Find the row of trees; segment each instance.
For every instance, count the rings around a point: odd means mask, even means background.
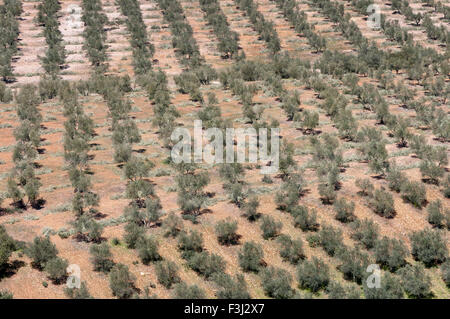
[[[261,79],[259,72],[254,70],[256,65],[254,61],[248,61],[244,60],[236,63],[232,66],[226,69],[218,75],[224,89],[231,89],[232,94],[239,97],[241,102],[244,116],[251,122],[253,122],[258,119],[260,115],[257,111],[254,106],[253,98],[257,91],[257,86],[250,84],[246,84],[245,81],[252,81]]]
[[[316,51],[316,52],[320,52],[326,49],[326,39],[320,35],[314,32],[314,26],[308,23],[306,15],[303,11],[299,10],[298,5],[295,0],[271,0],[276,2],[277,6],[281,9],[283,14],[289,21],[294,28],[297,33],[302,34],[307,38],[309,43]]]
[[[145,235],[145,229],[160,224],[160,218],[162,214],[160,200],[156,195],[152,184],[147,178],[154,164],[132,154],[132,144],[139,142],[141,138],[137,125],[128,114],[131,109],[131,101],[124,95],[132,90],[129,77],[106,76],[97,74],[85,83],[78,83],[77,90],[83,92],[86,85],[87,92],[95,92],[101,94],[106,101],[112,121],[111,127],[114,151],[114,160],[122,165],[124,177],[127,182],[124,196],[131,201],[124,211],[124,216],[127,223],[125,227],[124,242],[130,249],[136,249],[141,260],[145,264],[161,260],[158,250],[158,244],[154,238]],[[75,195],[73,202],[74,210],[77,206],[77,218],[73,223],[77,239],[94,242],[90,249],[91,259],[95,270],[109,274],[110,287],[114,296],[121,298],[140,297],[135,287],[135,277],[125,265],[113,261],[109,244],[101,241],[102,225],[96,221],[99,199],[98,195],[91,191],[91,186],[88,169],[89,152],[90,146],[89,142],[93,135],[93,123],[84,113],[77,101],[77,92],[75,88],[67,85],[62,95],[65,106],[65,114],[68,118],[66,124],[65,149],[66,159],[71,167],[70,172],[71,177],[74,181]],[[72,298],[89,298],[89,294],[84,283],[80,289],[67,289],[68,296]],[[144,76],[138,78],[143,81]]]
[[[345,14],[343,5],[341,4],[334,3],[328,0],[314,0],[314,4],[322,10],[324,15],[331,19],[331,21],[337,24],[337,29],[348,39],[357,46],[359,50],[358,59],[360,63],[367,64],[368,67],[378,67],[383,63],[381,63],[384,56],[384,52],[378,49],[374,43],[370,43],[363,35],[356,24],[356,23],[351,20],[351,16],[347,13]]]
[[[330,256],[335,256],[342,262],[338,269],[344,274],[344,278],[354,281],[359,284],[363,283],[367,276],[366,269],[368,265],[374,261],[394,274],[385,273],[384,276],[391,278],[397,278],[398,288],[393,288],[385,285],[379,290],[380,296],[372,291],[364,284],[364,290],[366,298],[387,298],[382,296],[387,295],[393,289],[398,289],[395,298],[402,298],[405,291],[409,297],[422,298],[431,295],[431,285],[430,278],[426,274],[423,264],[427,267],[443,263],[448,257],[448,250],[441,234],[436,231],[426,230],[412,233],[410,237],[412,244],[412,254],[416,260],[423,263],[411,266],[405,262],[409,252],[407,248],[401,241],[384,237],[378,240],[378,228],[368,219],[361,222],[358,221],[352,224],[353,232],[352,237],[362,243],[366,248],[370,248],[374,258],[356,248],[350,248],[345,246],[342,241],[342,232],[330,226],[324,226],[317,236],[310,235],[309,241],[318,243]],[[410,282],[415,273],[417,278]]]
[[[206,15],[209,24],[212,25],[214,32],[219,40],[218,49],[222,54],[224,58],[231,58],[238,53],[239,47],[239,38],[238,34],[234,31],[230,30],[228,22],[226,17],[223,12],[221,8],[218,0],[200,0],[200,5],[202,10]]]
[[[301,77],[307,81],[307,85],[311,86],[320,93],[318,97],[324,100],[322,106],[335,123],[339,130],[341,137],[353,140],[356,136],[357,124],[350,111],[345,109],[347,104],[346,98],[336,89],[323,82],[318,76],[311,71],[308,66],[294,61],[286,54],[279,54],[274,56],[274,72],[283,78],[290,77],[289,72],[296,78]],[[318,51],[325,49],[326,45],[324,38],[314,32],[314,27],[307,22],[306,16],[303,12],[299,11],[295,2],[289,1],[276,2],[278,6],[286,17],[294,27],[297,32],[305,34],[308,38],[311,46]],[[296,93],[289,96],[282,87],[276,90],[280,86],[279,79],[276,78],[272,81],[266,81],[274,87],[274,91],[279,91],[282,99],[284,103],[282,107],[288,115],[288,119],[293,119],[300,124],[307,134],[313,131],[318,124],[318,113],[306,111],[301,113],[297,113],[300,102]],[[335,62],[340,63],[346,60],[339,57]],[[271,78],[275,77],[268,71],[266,74]],[[327,63],[321,65],[329,68],[329,60]],[[334,53],[327,51],[325,55],[329,56]],[[355,68],[360,67],[356,61]],[[296,69],[292,64],[296,65]]]
[[[165,147],[170,147],[172,144],[171,135],[176,126],[175,120],[180,116],[174,105],[172,104],[171,99],[167,76],[163,70],[149,72],[145,75],[138,78],[140,84],[146,91],[148,99],[152,101],[154,105],[153,109],[154,113],[154,117],[151,123],[159,129],[159,137],[163,142]]]
[[[401,241],[387,237],[379,238],[378,228],[371,220],[365,220],[361,222],[357,220],[351,224],[352,230],[352,237],[370,250],[370,254],[363,252],[358,247],[354,248],[343,245],[342,231],[325,224],[317,234],[312,234],[307,237],[311,246],[318,245],[322,247],[328,255],[335,257],[340,261],[338,268],[343,274],[345,279],[363,286],[365,298],[403,298],[405,293],[410,297],[421,298],[429,296],[431,292],[431,282],[422,264],[409,265],[405,262],[409,252],[407,248]],[[360,298],[362,292],[358,286],[351,284],[346,288],[340,284],[334,283],[331,279],[328,265],[318,258],[314,257],[310,260],[305,259],[302,240],[293,240],[288,236],[280,235],[278,241],[281,246],[280,254],[284,261],[297,265],[297,279],[300,288],[309,290],[314,293],[324,288],[331,298]],[[243,271],[260,273],[264,289],[267,295],[274,298],[290,298],[294,296],[291,276],[285,271],[280,268],[269,267],[265,269],[264,254],[261,246],[253,242],[245,242],[239,253],[239,264]],[[427,267],[441,263],[446,260],[448,253],[445,242],[439,233],[435,231],[423,231],[411,234],[413,255],[419,262],[423,262]],[[367,266],[375,262],[380,264],[386,272],[383,272],[383,279],[390,282],[382,282],[382,289],[371,290],[365,283],[368,275],[366,271]],[[416,282],[410,283],[411,276],[417,275]],[[443,264],[442,276],[445,280],[446,272]],[[392,281],[396,283],[396,287],[391,286]]]
[[[149,41],[145,24],[144,23],[139,3],[137,0],[120,0],[119,3],[122,13],[128,18],[126,20],[128,31],[131,35],[130,43],[133,51],[133,63],[135,74],[139,75],[147,73],[151,68],[151,59],[154,53],[154,46]]]
[[[106,36],[105,25],[108,21],[107,17],[103,12],[102,5],[100,0],[83,0],[82,5],[83,12],[82,19],[84,26],[83,36],[85,40],[83,47],[87,52],[89,60],[96,71],[102,73],[106,71],[107,67],[106,61],[108,57],[106,51],[108,46],[105,44],[106,40]]]
[[[450,8],[442,3],[441,1],[431,0],[421,0],[421,2],[426,4],[428,6],[433,7],[435,12],[441,13],[444,15],[444,19],[449,20],[450,20]]]
[[[16,96],[17,110],[17,114],[19,121],[19,125],[14,131],[14,136],[17,142],[13,152],[13,161],[15,165],[7,182],[8,197],[12,199],[15,205],[20,208],[26,208],[28,204],[37,209],[42,203],[39,199],[39,190],[41,183],[36,175],[36,165],[35,161],[38,155],[42,151],[39,147],[41,142],[40,132],[41,128],[42,116],[38,108],[41,101],[39,96],[36,93],[36,87],[32,85],[24,85]]]
[[[450,41],[450,35],[444,25],[441,25],[441,27],[436,27],[433,23],[429,15],[423,15],[419,12],[420,13],[414,13],[407,0],[394,0],[392,3],[392,9],[395,11],[400,13],[405,16],[408,21],[413,21],[418,27],[422,21],[422,26],[424,27],[429,38],[435,40],[439,40],[444,43],[448,45]]]
[[[101,239],[102,228],[94,219],[98,212],[99,198],[98,194],[92,191],[92,186],[89,169],[89,158],[90,142],[94,135],[94,122],[84,112],[83,107],[78,100],[78,92],[75,87],[67,82],[64,82],[60,91],[60,98],[64,107],[64,115],[67,119],[64,124],[65,128],[64,141],[64,156],[65,160],[68,165],[69,176],[74,192],[72,200],[72,208],[76,219],[73,223],[76,239],[97,242]]]
[[[340,187],[340,178],[339,176],[341,167],[343,163],[342,151],[339,147],[339,143],[338,139],[328,134],[324,134],[321,139],[311,138],[311,143],[314,150],[313,157],[316,163],[316,173],[320,182],[318,186],[319,193],[324,203],[329,204],[333,203],[336,198],[336,192]]]
[[[437,70],[446,68],[447,62],[446,54],[440,55],[433,49],[429,48],[425,48],[419,44],[413,42],[407,31],[400,27],[398,23],[387,21],[386,17],[382,13],[380,22],[381,29],[389,37],[400,42],[402,48],[400,52],[385,52],[377,48],[375,43],[368,41],[362,34],[358,27],[350,18],[349,14],[344,14],[344,8],[342,5],[334,4],[327,0],[318,0],[313,3],[323,10],[324,14],[337,24],[337,28],[351,41],[357,45],[359,49],[358,59],[354,62],[363,63],[364,67],[359,71],[371,72],[381,69],[399,69],[403,68],[409,70],[417,69],[419,65],[424,68],[431,68]],[[364,12],[367,16],[366,8],[358,2],[352,2],[356,9],[360,11],[364,8]],[[422,73],[416,75],[421,78],[425,75]]]
[[[272,60],[268,63],[263,63],[252,60],[241,60],[219,73],[219,78],[224,89],[231,89],[232,94],[239,97],[243,106],[243,114],[250,122],[257,126],[263,124],[257,122],[259,121],[263,110],[256,107],[253,102],[253,98],[259,88],[253,83],[248,84],[245,82],[263,81],[266,86],[270,89],[270,94],[279,98],[282,103],[281,107],[286,114],[288,120],[293,120],[300,109],[300,94],[296,91],[288,91],[283,85],[282,78],[303,78],[308,76],[310,72],[308,63],[292,57],[287,53],[279,53],[272,56]]]
[[[207,198],[204,189],[210,181],[208,173],[203,171],[199,171],[196,164],[185,164],[181,163],[176,166],[179,172],[175,179],[177,184],[177,191],[178,195],[177,202],[183,213],[183,218],[190,220],[195,224],[197,221],[197,216],[201,214],[201,209],[205,206]]]
[[[177,49],[177,53],[181,58],[181,63],[188,67],[194,68],[200,66],[203,62],[198,46],[193,36],[193,32],[192,28],[186,20],[183,9],[178,0],[159,0],[158,3],[164,15],[165,20],[170,24],[172,35],[172,41],[173,47]]]
[[[106,76],[100,75],[98,81],[102,81],[103,85],[99,92],[106,101],[111,119],[112,140],[114,149],[114,161],[117,163],[126,163],[132,158],[132,145],[141,141],[141,136],[134,120],[128,114],[131,110],[132,107],[131,102],[125,95],[126,93],[131,91],[131,88],[128,75],[122,78],[113,76]]]
[[[281,48],[280,40],[272,22],[267,21],[264,17],[258,10],[258,5],[252,0],[236,0],[234,1],[238,8],[246,13],[256,31],[258,32],[262,40],[266,42],[269,49],[272,54],[279,52]]]
[[[180,93],[188,93],[193,101],[203,102],[203,97],[199,89],[201,85],[208,84],[213,80],[217,78],[217,73],[211,66],[204,63],[204,58],[201,56],[198,45],[194,37],[192,28],[186,20],[183,9],[178,0],[159,0],[158,3],[163,12],[165,19],[170,25],[172,36],[172,46],[176,48],[176,52],[180,59],[180,62],[187,68],[179,75],[174,77],[175,82],[179,88]]]
[[[350,112],[345,112],[345,98],[340,98],[339,94],[336,89],[325,85],[318,83],[313,83],[315,88],[320,91],[319,98],[325,98],[325,103],[321,105],[327,110],[327,115],[330,115],[335,122],[342,136],[344,136],[356,138],[359,142],[371,140],[373,142],[362,144],[361,152],[368,158],[370,165],[374,172],[382,173],[388,168],[389,164],[387,161],[388,155],[380,132],[376,133],[366,129],[357,134],[357,125]],[[390,115],[387,103],[372,84],[358,85],[358,77],[353,74],[346,74],[343,78],[344,84],[350,88],[350,93],[355,94],[363,105],[367,105],[368,109],[376,112],[378,120],[382,124],[386,124],[391,130],[393,135],[397,141],[399,146],[403,147],[407,145],[407,141],[411,140],[412,136],[408,129],[409,123],[406,119],[400,118]],[[439,157],[437,150],[428,152],[430,158],[435,158],[435,160],[428,159],[423,161],[421,165],[424,177],[431,175],[443,177],[442,165],[446,160],[446,156]],[[423,187],[416,183],[407,182],[402,186],[405,193],[405,198],[417,206],[420,207],[424,201],[424,194]],[[308,112],[303,118],[302,124],[305,129],[310,129],[317,125],[315,118]],[[445,127],[445,121],[437,121],[442,117],[437,117],[435,126],[440,128]],[[336,7],[334,11],[330,9],[331,13],[339,12],[339,7]],[[321,65],[328,68],[330,67],[329,63]],[[342,63],[342,60],[336,59],[336,63]],[[445,161],[441,163],[438,158],[442,158]],[[436,182],[436,176],[430,180]],[[324,194],[326,188],[322,187]],[[360,34],[359,29],[355,34]],[[382,73],[377,71],[377,76]],[[394,211],[392,206],[389,211]]]
[[[13,80],[12,58],[17,52],[17,42],[19,34],[19,24],[17,19],[23,12],[21,0],[5,0],[0,7],[0,76],[4,82],[9,82]]]
[[[394,134],[398,133],[403,136],[402,131],[406,133],[404,122],[402,119],[397,119],[389,114],[386,102],[372,85],[366,84],[361,87],[357,85],[356,77],[348,73],[343,79],[345,84],[350,86],[352,94],[358,95],[358,99],[364,104],[369,106],[369,109],[375,111],[381,124],[387,124]],[[341,77],[348,72],[360,72],[366,68],[361,69],[357,60],[336,52],[326,52],[316,65],[323,72]],[[411,77],[417,65],[423,65],[423,58],[419,64],[410,62],[406,63],[403,61],[411,60],[412,57],[427,56],[432,58],[426,63],[430,64],[432,60],[433,53],[425,53],[426,49],[416,46],[409,45],[402,47],[402,52],[389,54],[386,62],[389,68],[404,67],[408,68]],[[404,103],[414,105],[419,105],[413,99],[413,94],[407,87],[399,83],[394,88]],[[448,124],[444,117],[437,116],[433,124],[433,130],[440,136],[446,136],[448,129]],[[444,95],[445,102],[445,83],[438,85],[437,81],[431,81],[430,90],[438,90],[440,94]],[[381,84],[386,86],[388,77],[384,71],[378,69],[375,73]],[[330,16],[339,19],[339,7],[330,6],[329,11]],[[416,75],[421,79],[424,72],[424,68]],[[401,145],[405,145],[405,139],[400,137]],[[374,69],[369,63],[367,70]],[[356,34],[360,34],[359,38],[363,37],[358,29]],[[446,66],[441,63],[441,67]],[[427,78],[430,73],[426,73]],[[352,25],[357,28],[356,24]],[[443,68],[444,74],[446,69]],[[341,21],[341,25],[345,24]]]
[[[242,275],[238,274],[234,278],[225,272],[226,262],[218,255],[206,251],[203,246],[203,238],[202,234],[195,231],[192,231],[188,233],[183,231],[178,236],[178,247],[181,253],[182,258],[186,260],[189,267],[207,280],[213,281],[219,288],[218,292],[216,294],[219,298],[236,299],[246,299],[250,298],[247,288],[247,285]]]
[[[407,20],[412,21],[417,25],[415,26],[419,26],[421,21],[423,18],[422,14],[420,13],[415,14],[407,1],[403,0],[393,0],[391,6],[391,7],[394,11],[395,12],[400,13],[405,16]]]
[[[307,112],[297,113],[300,101],[296,92],[289,95],[280,83],[280,78],[300,78],[305,81],[308,88],[312,88],[319,92],[319,98],[325,100],[321,106],[332,119],[335,123],[339,130],[341,137],[351,140],[355,139],[357,127],[356,121],[353,117],[350,110],[346,110],[347,100],[339,91],[326,83],[314,72],[310,68],[310,66],[284,53],[275,55],[269,71],[264,72],[268,84],[272,86],[272,90],[280,95],[280,98],[283,102],[282,108],[287,114],[289,119],[293,119],[300,124],[305,133],[311,133],[318,124],[318,113],[306,111]],[[319,44],[321,36],[314,32],[314,27],[308,23],[304,14],[297,9],[293,11],[289,9],[296,8],[295,3],[287,2],[279,3],[280,8],[293,25],[297,32],[306,32],[311,39],[310,43],[312,47],[315,38]],[[347,61],[340,56],[336,60],[337,64]],[[325,56],[332,56],[335,52],[326,51]],[[360,67],[359,63],[355,59],[354,68],[357,69]],[[319,65],[329,68],[329,59],[325,64]],[[328,73],[324,69],[323,73]]]
[[[429,16],[427,14],[424,19],[422,24],[425,28],[428,37],[433,40],[438,40],[442,42],[448,46],[450,43],[450,31],[449,33],[444,25],[442,25],[438,27],[433,24],[433,22]]]
[[[436,71],[439,70],[444,74],[448,73],[448,62],[447,52],[441,55],[437,53],[437,51],[431,48],[425,48],[421,45],[417,43],[414,43],[412,34],[405,28],[401,27],[397,20],[388,20],[385,14],[381,14],[381,18],[380,25],[381,29],[390,40],[398,42],[402,47],[401,52],[389,52],[387,64],[389,68],[397,71],[401,68],[405,68],[408,72],[408,74],[418,73],[416,76],[420,79],[430,76],[426,69],[432,70],[431,75],[433,76]],[[362,14],[367,15],[366,9],[364,9]],[[416,19],[421,19],[421,16],[415,15]],[[368,0],[368,4],[372,4],[373,0]],[[421,73],[417,71],[421,69]],[[355,5],[354,1],[352,4]]]
[[[61,9],[60,3],[56,0],[44,0],[38,7],[38,12],[37,21],[44,26],[44,35],[46,40],[47,46],[45,57],[42,58],[42,62],[45,72],[53,76],[58,74],[65,61],[66,55],[62,35],[59,29],[58,14]]]

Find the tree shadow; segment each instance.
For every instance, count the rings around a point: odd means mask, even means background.
[[[0,217],[5,216],[10,214],[14,214],[16,211],[13,209],[8,208],[4,208],[0,207]]]
[[[71,237],[78,242],[92,243],[99,244],[105,241],[107,241],[107,239],[103,237],[98,238],[97,240],[90,240],[87,234],[80,233],[76,233],[76,234]]]
[[[67,282],[68,275],[66,275],[60,278],[53,279],[49,278],[52,283],[52,284],[56,285],[60,285]]]
[[[4,278],[9,278],[16,274],[18,270],[26,265],[27,264],[23,261],[19,260],[15,260],[10,263],[8,263],[2,268],[0,268],[0,281]]]
[[[99,212],[97,212],[93,214],[92,217],[97,220],[103,219],[107,217],[109,215]]]
[[[34,162],[33,165],[36,169],[39,169],[43,167],[43,165],[37,162]]]
[[[31,205],[33,209],[39,210],[43,208],[46,202],[46,200],[41,198],[37,200]]]

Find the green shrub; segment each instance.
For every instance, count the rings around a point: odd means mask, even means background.
[[[318,185],[318,188],[319,194],[324,204],[332,204],[336,197],[336,195],[335,186],[329,183],[322,183]]]
[[[0,300],[13,299],[13,294],[7,290],[0,290]]]
[[[84,214],[74,221],[72,224],[75,228],[76,236],[79,240],[83,240],[89,242],[94,242],[98,243],[100,241],[103,230],[103,228],[91,215]]]
[[[278,236],[280,232],[282,227],[282,223],[280,221],[276,221],[273,217],[269,216],[263,216],[261,219],[261,225],[260,227],[263,234],[262,233],[263,238],[267,240],[274,237]]]
[[[286,270],[279,268],[272,267],[268,267],[262,271],[261,277],[262,283],[263,288],[267,296],[277,299],[288,299],[293,296],[294,292],[291,286],[292,282],[292,278],[290,274]]]
[[[153,163],[146,159],[141,159],[133,156],[124,164],[124,176],[128,181],[126,188],[126,194],[127,198],[133,200],[137,207],[143,207],[147,200],[150,200],[148,204],[151,204],[150,196],[154,195],[154,189],[152,184],[143,178],[150,176],[149,175],[150,170],[154,167]]]
[[[442,202],[439,200],[435,200],[429,204],[427,208],[428,214],[428,222],[435,227],[439,228],[443,228],[447,226],[450,222],[450,210],[442,208]]]
[[[6,267],[7,267],[9,259],[13,251],[16,250],[16,242],[7,234],[6,230],[3,225],[0,225],[0,275]]]
[[[343,274],[345,279],[354,281],[359,284],[362,282],[366,275],[366,270],[369,263],[369,256],[358,248],[345,248],[339,250],[339,254],[338,258],[342,261],[338,268]]]
[[[365,298],[368,299],[402,299],[404,295],[401,280],[396,276],[389,273],[384,273],[380,279],[380,288],[374,287],[369,288],[365,282],[363,286]]]
[[[48,99],[52,99],[57,96],[60,89],[60,81],[58,78],[46,77],[45,76],[40,79],[38,86],[39,94],[42,100],[44,101]]]
[[[189,286],[185,283],[183,282],[176,285],[175,284],[174,293],[174,298],[177,299],[204,299],[206,296],[205,292],[201,288],[196,285],[193,285]]]
[[[243,274],[237,274],[234,279],[229,275],[225,273],[216,273],[213,277],[214,281],[220,288],[215,295],[220,299],[250,299],[250,295],[248,292],[246,283]]]
[[[376,262],[386,267],[391,271],[395,271],[406,264],[405,258],[407,257],[409,253],[408,249],[401,241],[394,238],[389,238],[384,236],[384,237],[376,242],[374,252]]]
[[[426,201],[426,193],[425,186],[420,182],[408,182],[403,185],[402,190],[401,190],[404,198],[413,205],[418,208],[422,207]]]
[[[309,246],[314,248],[319,246],[320,244],[320,235],[318,233],[315,233],[307,235],[306,239],[308,242]]]
[[[306,134],[309,134],[315,131],[313,130],[318,126],[319,122],[319,115],[317,112],[304,110],[302,113],[301,126],[305,131]]]
[[[134,275],[130,273],[128,267],[122,264],[116,264],[110,271],[109,279],[110,287],[114,296],[118,297],[120,299],[126,299],[132,297],[135,291],[135,281],[136,279]]]
[[[363,127],[358,133],[357,139],[360,143],[359,146],[359,150],[362,154],[368,161],[369,167],[373,172],[382,174],[388,166],[388,154],[386,148],[386,141],[383,137],[381,131],[373,127]]]
[[[49,237],[35,237],[33,243],[27,248],[27,253],[32,260],[33,266],[38,267],[36,268],[42,269],[45,267],[46,263],[57,256],[58,252],[55,245],[50,241]]]
[[[370,179],[366,178],[364,179],[358,179],[355,181],[355,185],[360,189],[359,194],[363,195],[364,196],[371,196],[373,195],[374,187]]]
[[[242,184],[240,183],[235,183],[231,184],[228,184],[224,187],[227,191],[229,195],[231,202],[239,207],[241,207],[244,203],[244,201],[247,196],[247,195]]]
[[[450,287],[450,260],[448,260],[442,264],[440,268],[441,272],[441,276],[444,282],[446,283],[447,287]]]
[[[114,265],[112,258],[112,254],[109,246],[107,242],[104,242],[100,244],[95,244],[90,247],[91,261],[94,266],[94,270],[97,271],[106,273],[110,271]]]
[[[360,242],[366,249],[370,249],[374,247],[377,241],[379,234],[379,229],[378,225],[373,222],[372,220],[368,219],[361,220],[363,221],[357,220],[351,224],[352,231],[351,237],[356,240]]]
[[[298,203],[304,185],[304,181],[301,175],[296,173],[290,172],[286,172],[280,190],[276,192],[275,200],[278,209],[289,212],[298,205]]]
[[[450,198],[450,174],[447,174],[447,175],[444,179],[442,192],[446,198]]]
[[[205,192],[204,194],[203,189],[209,182],[209,177],[206,171],[201,173],[185,174],[180,174],[176,176],[176,180],[178,188],[178,197],[177,202],[184,214],[188,214],[194,217],[198,215],[207,198]]]
[[[221,256],[203,251],[199,253],[195,253],[189,258],[188,263],[189,267],[200,275],[206,279],[210,279],[213,274],[222,272],[225,270],[226,264]]]
[[[420,164],[420,170],[425,182],[427,182],[438,185],[439,183],[439,179],[444,175],[445,171],[445,167],[448,163],[447,148],[444,146],[437,146],[433,147],[431,146],[427,146],[422,155],[423,160]]]
[[[136,247],[137,242],[144,236],[145,231],[143,227],[138,225],[137,224],[133,222],[129,222],[125,227],[125,232],[123,236],[123,239],[129,249],[135,249]]]
[[[321,289],[326,288],[330,280],[329,275],[329,267],[321,260],[315,257],[313,257],[311,261],[307,260],[299,264],[297,268],[297,278],[300,288],[304,289],[308,289],[313,292],[317,292]]]
[[[409,130],[410,122],[408,118],[401,117],[397,117],[397,119],[396,123],[393,127],[393,134],[395,139],[398,144],[399,147],[406,147],[408,142],[407,141],[411,138],[412,134]]]
[[[259,200],[258,197],[251,197],[248,201],[244,206],[244,212],[243,216],[244,216],[251,222],[255,221],[260,218],[261,215],[258,211],[259,204]]]
[[[283,235],[278,238],[278,242],[279,242],[281,246],[280,255],[283,259],[283,260],[295,265],[297,264],[306,257],[304,253],[302,240],[300,238],[293,240],[287,235]]]
[[[158,280],[165,288],[169,289],[175,284],[180,282],[181,280],[178,274],[178,267],[175,263],[171,261],[164,260],[157,263],[155,269]]]
[[[403,287],[408,296],[415,298],[425,298],[429,297],[432,293],[430,289],[431,287],[431,280],[429,276],[425,272],[424,267],[419,264],[415,265],[407,265],[403,268],[399,269],[398,274],[400,275]]]
[[[263,264],[264,254],[261,245],[260,245],[252,241],[250,242],[245,242],[238,255],[239,264],[243,271],[247,271],[258,272]]]
[[[175,215],[176,214],[172,212],[167,215],[163,222],[163,226],[166,231],[165,234],[167,236],[176,237],[183,229],[183,222],[181,218],[179,216]]]
[[[291,210],[291,214],[294,218],[294,225],[295,227],[299,227],[302,231],[317,231],[319,227],[319,223],[317,221],[317,214],[316,212],[313,208],[309,213],[307,207],[303,206],[300,205],[295,207]]]
[[[6,86],[3,82],[0,82],[0,102],[4,103],[8,103],[12,101],[13,97],[11,90],[8,88]]]
[[[329,256],[334,256],[340,248],[344,246],[343,241],[343,236],[341,230],[325,224],[318,234],[320,239],[320,244],[325,251]]]
[[[412,248],[411,252],[415,259],[424,263],[428,267],[444,262],[448,256],[448,249],[445,240],[441,236],[441,235],[438,231],[430,230],[425,229],[425,230],[413,232],[410,236]]]
[[[81,282],[80,288],[72,288],[66,287],[64,290],[65,293],[68,298],[73,299],[92,299],[92,297],[89,292],[86,286],[86,284],[85,282]]]
[[[327,286],[326,290],[328,294],[328,298],[331,299],[360,299],[361,295],[361,290],[358,286],[354,285],[352,285],[344,286],[337,282],[333,281],[331,281]]]
[[[238,244],[240,236],[236,233],[238,226],[238,225],[237,221],[223,220],[217,223],[215,228],[219,243],[223,245],[234,245]]]
[[[204,251],[203,250],[203,235],[200,233],[194,230],[189,233],[183,232],[180,235],[178,241],[178,247],[182,253],[182,257],[186,259],[190,259],[188,258],[195,253]]]
[[[403,172],[399,169],[395,163],[394,163],[392,164],[391,164],[387,172],[386,180],[388,181],[388,185],[391,190],[398,192],[400,192],[403,186],[408,182],[407,178]]]
[[[67,274],[66,270],[69,264],[66,260],[59,257],[56,257],[51,259],[45,264],[45,269],[44,267],[45,272],[47,272],[49,279],[51,279],[54,283],[58,284],[60,283],[66,278]]]
[[[354,214],[355,204],[352,202],[348,202],[343,198],[339,199],[334,202],[334,207],[336,214],[335,218],[339,221],[346,223],[354,221],[357,218]]]
[[[386,218],[392,218],[395,216],[395,212],[394,201],[392,195],[387,191],[382,188],[381,189],[377,189],[374,193],[374,197],[373,198],[370,202],[375,212],[376,213]]]
[[[161,257],[158,251],[158,243],[155,238],[143,236],[138,240],[136,244],[136,248],[138,252],[138,255],[141,260],[143,264],[147,265],[151,262],[157,261],[161,259]]]

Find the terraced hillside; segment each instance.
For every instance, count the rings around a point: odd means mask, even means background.
[[[450,298],[450,178],[448,157],[450,149],[450,2],[446,0],[181,0],[0,0],[0,297],[39,298]],[[171,137],[176,128],[186,128],[194,135],[194,120],[202,120],[202,132],[214,127],[225,134],[226,128],[280,128],[279,170],[263,175],[260,168],[275,166],[273,161],[177,164],[171,154],[178,140]],[[380,289],[369,287],[374,275],[380,269]],[[366,9],[375,4],[375,13]]]

